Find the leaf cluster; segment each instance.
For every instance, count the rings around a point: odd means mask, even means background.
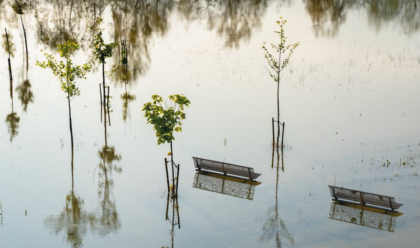
[[[158,138],[158,144],[169,143],[174,139],[173,132],[182,132],[181,124],[182,126],[181,120],[185,120],[186,116],[184,112],[184,108],[189,106],[190,102],[186,97],[182,95],[177,94],[175,95],[171,95],[168,97],[169,101],[164,102],[163,98],[158,95],[152,95],[153,102],[149,102],[145,104],[142,110],[145,112],[145,116],[147,119],[147,123],[152,124]]]
[[[86,79],[86,73],[91,70],[91,65],[88,63],[81,65],[74,65],[71,56],[79,49],[79,45],[72,41],[68,41],[64,43],[57,45],[58,49],[57,50],[60,56],[64,60],[57,61],[53,55],[47,53],[43,53],[48,61],[41,62],[37,61],[36,64],[42,68],[50,68],[55,76],[57,76],[60,81],[62,90],[70,96],[68,97],[72,97],[80,95],[80,91],[76,85],[75,80],[78,78],[82,78]]]
[[[7,33],[9,34],[6,37],[6,34],[2,34],[2,37],[3,41],[2,45],[7,53],[9,53],[11,57],[14,57],[14,52],[16,51],[15,46],[13,42],[13,35],[11,33]],[[8,39],[7,41],[7,37],[8,36]]]
[[[288,22],[281,17],[280,16],[280,20],[276,22],[279,27],[279,31],[273,31],[280,36],[280,43],[275,45],[272,42],[271,47],[276,50],[276,52],[280,54],[278,58],[268,51],[268,49],[265,45],[265,41],[262,47],[265,52],[265,59],[267,60],[268,64],[271,69],[269,72],[274,81],[279,82],[279,76],[281,72],[288,64],[291,56],[299,44],[298,42],[291,44],[286,44],[287,38],[284,31],[284,25]],[[286,56],[283,60],[280,59],[282,54]]]
[[[24,14],[24,12],[27,8],[28,7],[28,3],[24,1],[20,0],[15,0],[13,4],[11,4],[11,6],[15,13],[20,15]]]
[[[112,56],[112,52],[113,48],[117,46],[118,44],[117,42],[113,43],[105,44],[103,39],[102,36],[102,31],[99,31],[94,37],[93,43],[94,49],[94,54],[95,58],[101,62],[101,63],[105,63],[105,59]]]

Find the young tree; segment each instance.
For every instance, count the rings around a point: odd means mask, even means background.
[[[173,132],[182,132],[181,124],[182,126],[181,120],[185,120],[186,116],[184,112],[184,107],[188,107],[190,103],[187,97],[177,94],[175,95],[171,95],[168,97],[169,101],[164,101],[162,97],[158,95],[152,95],[153,102],[149,102],[144,104],[143,110],[147,119],[147,123],[153,124],[153,128],[156,132],[157,140],[158,145],[165,143],[170,143],[170,153],[171,157],[172,173],[173,186],[175,185],[175,181],[173,165],[174,164],[173,155],[172,141],[175,140]]]
[[[102,36],[102,31],[99,31],[95,36],[93,41],[94,51],[94,55],[97,60],[102,64],[103,86],[104,97],[105,95],[105,70],[104,66],[106,62],[106,58],[112,57],[112,52],[113,48],[117,46],[117,43],[113,43],[105,44],[103,39]],[[103,100],[105,107],[105,96]]]
[[[287,37],[285,36],[284,29],[284,25],[288,22],[281,17],[280,16],[280,20],[276,22],[279,26],[279,31],[273,31],[279,35],[280,40],[280,44],[271,44],[271,47],[277,51],[278,55],[278,60],[273,54],[269,52],[264,42],[263,48],[265,52],[265,57],[271,70],[268,71],[270,75],[277,84],[277,114],[278,118],[277,122],[278,124],[277,143],[277,147],[279,143],[280,131],[280,96],[279,98],[280,89],[281,73],[288,64],[290,58],[296,48],[299,44],[299,42],[291,44],[286,44]],[[282,58],[282,55],[286,57]]]
[[[69,112],[69,120],[71,139],[71,144],[72,148],[74,147],[73,140],[72,122],[71,111],[71,106],[70,101],[76,96],[80,95],[80,91],[76,84],[75,80],[78,78],[86,78],[86,73],[91,70],[91,65],[88,63],[81,65],[74,65],[72,60],[70,57],[79,49],[79,45],[76,42],[68,41],[63,44],[58,45],[58,50],[60,57],[64,60],[57,61],[54,56],[47,53],[43,54],[46,56],[47,61],[41,62],[37,61],[37,65],[43,68],[50,68],[55,76],[57,76],[61,84],[61,88],[67,95],[68,106]]]

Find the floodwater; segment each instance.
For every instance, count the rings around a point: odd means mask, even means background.
[[[26,30],[29,58],[26,66],[24,35],[20,18],[11,7],[11,1],[0,1],[0,31],[8,30],[15,48],[12,59],[13,86],[9,84],[8,57],[3,45],[0,52],[0,247],[324,247],[416,247],[420,241],[420,43],[420,1],[69,1],[30,1],[21,18]],[[72,159],[66,96],[51,71],[36,66],[36,61],[45,61],[42,51],[55,54],[55,44],[69,38],[80,43],[81,49],[73,59],[77,65],[93,60],[90,43],[92,22],[99,17],[103,19],[102,27],[105,41],[126,41],[128,49],[128,72],[122,69],[118,48],[105,65],[107,83],[110,87],[111,111],[106,124],[102,116],[99,85],[102,81],[101,66],[96,63],[86,79],[76,80],[82,94],[71,101],[75,145]],[[152,125],[147,124],[141,108],[154,95],[185,94],[191,102],[181,133],[175,133],[174,159],[180,166],[178,201],[168,199],[164,162],[170,148],[168,144],[158,145]],[[285,123],[285,148],[282,156],[272,158],[271,118],[276,116],[276,85],[268,74],[262,43],[278,43],[276,20],[281,16],[288,20],[285,31],[289,43],[300,42],[283,74],[280,92],[281,121]],[[327,184],[391,196],[404,205],[399,209],[403,214],[397,217],[363,212],[359,209],[332,204]],[[192,156],[253,167],[261,184],[254,186],[229,183],[228,192],[221,188],[219,179],[196,177]]]

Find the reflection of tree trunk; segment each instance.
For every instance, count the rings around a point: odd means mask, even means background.
[[[282,171],[284,174],[284,158],[283,160],[284,156],[283,158],[283,152],[281,157],[282,167]]]
[[[12,100],[13,103],[13,82],[14,81],[10,80],[10,97]],[[9,61],[10,63],[10,58]]]
[[[173,198],[172,199],[172,217],[170,220],[169,215],[169,205],[170,199],[169,194],[168,192],[166,211],[166,215],[165,219],[169,221],[170,222],[172,226],[170,231],[171,239],[171,247],[173,248],[174,246],[175,229],[175,225],[178,225],[178,229],[180,229],[180,218],[179,211],[178,198],[177,196]],[[177,222],[175,222],[175,213],[176,215]]]
[[[71,138],[71,144],[72,150],[74,146],[73,139],[73,133],[72,124],[71,109],[70,98],[69,93],[67,97],[68,101],[69,117],[70,132]]]
[[[20,15],[21,21],[22,26],[24,35],[25,42],[26,56],[26,71],[28,71],[28,52],[27,39],[25,27],[23,23],[22,16],[23,15]]]
[[[71,151],[71,168],[72,184],[72,195],[74,195],[74,149],[72,146]]]
[[[176,198],[176,208],[178,223],[178,229],[182,228],[180,226],[180,221],[179,208],[178,199],[178,195]]]
[[[278,191],[279,173],[279,156],[278,147],[277,149],[277,161],[276,178],[276,188],[275,199],[276,203],[275,210],[275,215],[276,225],[278,225],[279,218],[278,209]],[[281,248],[281,243],[279,231],[279,229],[277,226],[276,231],[276,239],[277,247]]]
[[[11,66],[10,51],[9,37],[8,36],[7,29],[5,28],[6,39],[8,55],[8,66],[10,82],[10,88],[12,89],[13,83],[13,79]],[[12,97],[12,90],[11,91],[11,99]]]
[[[71,4],[69,16],[69,30],[72,30],[71,25],[71,17],[73,9],[73,0],[71,2]]]
[[[175,247],[174,246],[174,231],[175,221],[174,223],[175,217],[175,199],[173,199],[172,216],[172,223],[171,238],[171,246],[172,244],[171,248]]]
[[[275,147],[273,142],[272,153],[272,160],[271,167],[274,168],[274,151]],[[274,143],[274,140],[273,141]]]

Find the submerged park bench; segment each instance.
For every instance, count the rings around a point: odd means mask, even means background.
[[[223,173],[224,175],[228,175],[230,176],[246,178],[252,181],[259,177],[262,174],[256,173],[254,172],[253,168],[222,162],[205,159],[194,157],[193,156],[194,164],[194,165],[197,171],[204,171]]]
[[[376,194],[355,190],[339,187],[329,185],[331,196],[335,200],[340,202],[357,203],[364,206],[374,207],[375,208],[388,209],[393,212],[397,212],[395,210],[404,205],[395,201],[394,197],[392,197]]]

